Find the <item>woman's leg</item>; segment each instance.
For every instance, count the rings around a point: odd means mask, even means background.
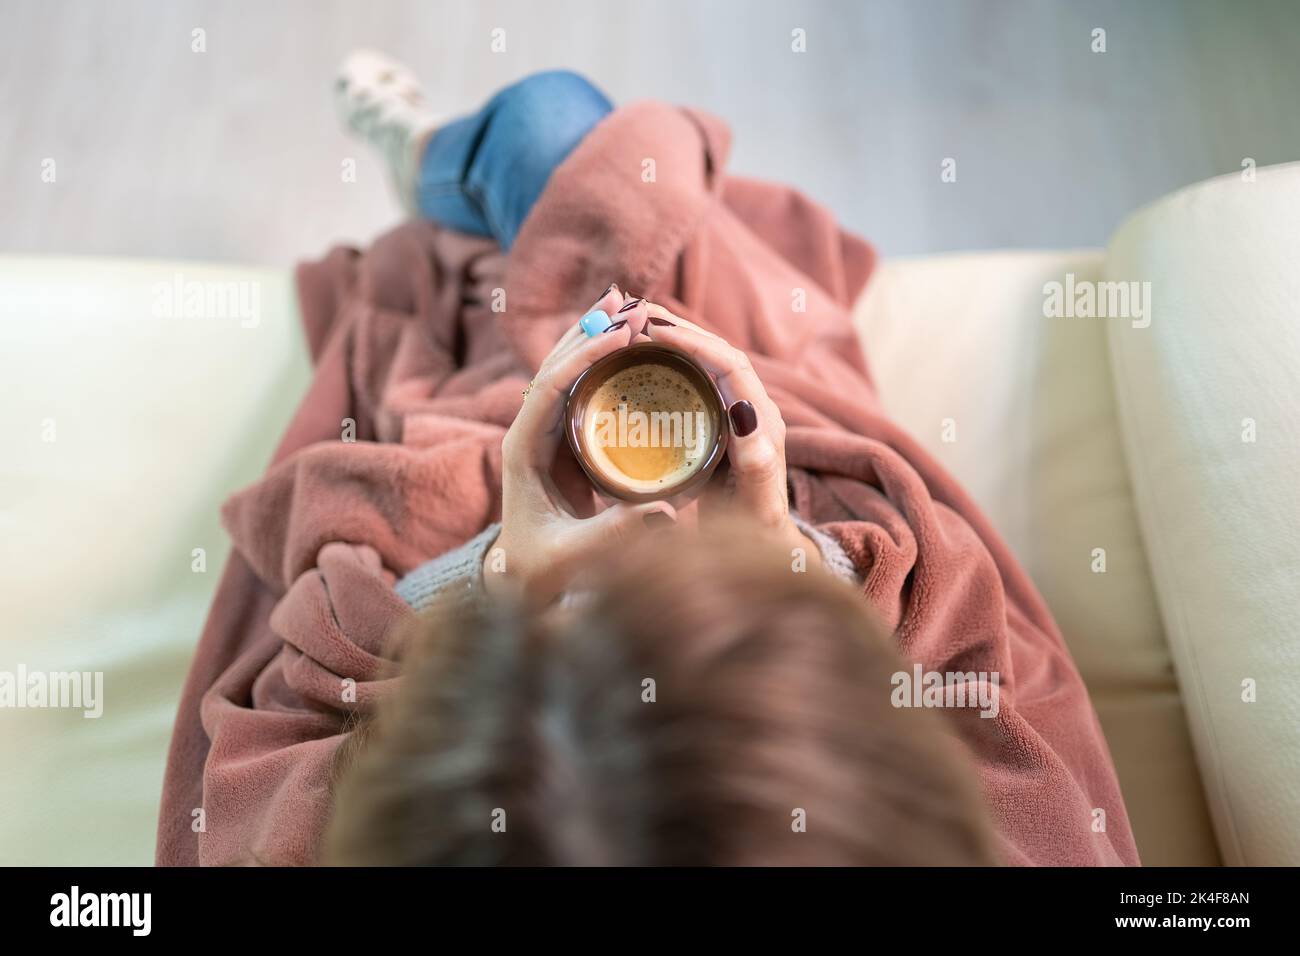
[[[417,207],[423,216],[460,231],[493,237],[505,250],[511,247],[520,227],[555,169],[613,107],[607,98],[589,82],[573,72],[553,71],[530,76],[498,92],[479,112],[441,127],[430,137],[420,163],[416,189]]]
[[[510,248],[521,225],[554,170],[613,106],[590,82],[570,71],[536,73],[496,93],[478,113],[444,124],[425,107],[425,97],[412,71],[384,54],[362,50],[350,55],[343,64],[337,87],[340,110],[347,126],[373,144],[385,159],[404,208],[459,231],[493,237],[505,250]]]

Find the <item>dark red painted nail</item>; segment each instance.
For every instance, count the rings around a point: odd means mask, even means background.
[[[650,324],[661,326],[675,327],[676,324],[664,318],[656,316],[650,316],[648,320]]]
[[[598,297],[593,304],[593,307],[598,304],[612,291],[616,288],[616,283],[611,283]]]
[[[741,400],[732,404],[729,409],[729,415],[734,433],[739,437],[744,437],[752,433],[757,428],[757,418],[756,411],[753,405],[747,401]]]
[[[610,325],[602,334],[606,334],[626,326],[627,324],[626,320],[621,320]]]
[[[670,515],[663,511],[654,511],[646,514],[643,519],[647,527],[654,529],[664,528],[674,524],[675,520]]]
[[[628,302],[619,309],[616,314],[620,314],[632,310],[644,300],[637,298]]]

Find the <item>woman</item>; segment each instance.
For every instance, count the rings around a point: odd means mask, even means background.
[[[316,376],[265,477],[226,502],[222,517],[234,546],[183,694],[159,813],[159,863],[317,863],[339,792],[333,858],[353,861],[706,862],[981,862],[990,855],[960,781],[975,775],[1001,863],[1134,865],[1138,858],[1104,738],[1063,639],[1031,582],[965,492],[886,414],[874,392],[849,311],[875,263],[871,248],[794,190],[727,174],[728,130],[713,116],[649,101],[617,108],[572,73],[541,74],[502,91],[475,116],[438,126],[405,68],[367,53],[349,60],[338,88],[345,118],[385,154],[404,203],[423,214],[360,251],[339,249],[299,270],[299,297]],[[727,466],[692,504],[601,502],[560,437],[564,389],[598,357],[646,339],[685,349],[718,378],[732,431]],[[961,834],[953,855],[907,850],[885,838],[909,798],[926,834]],[[790,843],[800,808],[827,837]],[[675,675],[653,704],[641,697],[654,673]],[[732,511],[751,529],[741,541],[721,530]],[[673,752],[677,741],[691,774],[655,756]],[[564,838],[538,830],[539,818],[562,820]],[[664,830],[709,840],[689,851]],[[872,619],[893,646],[871,643]],[[435,624],[416,619],[437,601]],[[958,738],[960,754],[934,735]]]

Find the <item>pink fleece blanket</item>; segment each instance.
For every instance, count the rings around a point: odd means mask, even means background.
[[[313,861],[329,812],[333,756],[359,714],[369,713],[398,678],[388,631],[411,613],[391,589],[396,576],[472,537],[499,515],[501,437],[519,407],[521,388],[561,333],[611,280],[704,324],[747,351],[786,421],[795,509],[841,541],[864,575],[863,595],[894,629],[902,652],[929,672],[997,672],[1001,678],[998,716],[984,719],[972,708],[945,711],[976,761],[1007,863],[1136,865],[1138,858],[1107,747],[1077,670],[1042,599],[991,527],[952,478],[881,412],[848,312],[874,265],[871,247],[839,230],[828,213],[791,190],[724,174],[730,136],[721,122],[702,114],[644,102],[620,109],[604,120],[556,172],[506,260],[489,244],[413,222],[382,237],[365,253],[339,249],[299,270],[298,285],[316,376],[264,479],[228,500],[222,514],[234,545],[183,693],[164,785],[157,852],[159,864],[307,863]],[[344,419],[354,420],[357,442],[340,441]],[[654,181],[642,178],[647,158],[654,160]]]

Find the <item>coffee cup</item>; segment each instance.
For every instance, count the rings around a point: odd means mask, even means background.
[[[701,490],[725,453],[728,435],[725,403],[712,376],[685,353],[668,345],[647,342],[628,346],[596,361],[576,379],[567,396],[566,433],[574,456],[597,489],[609,497],[634,502],[688,497]]]

